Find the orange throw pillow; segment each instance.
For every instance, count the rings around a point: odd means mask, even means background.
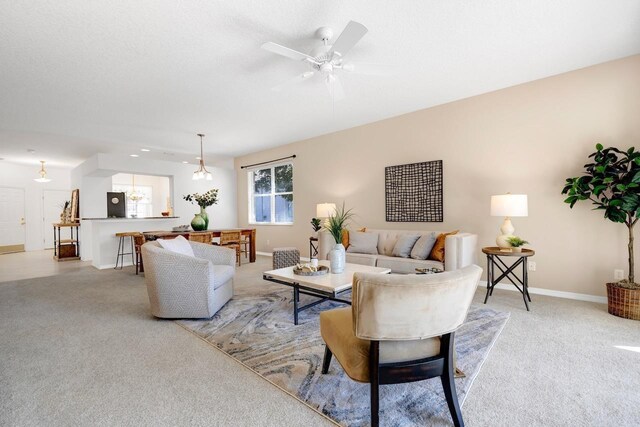
[[[430,254],[428,258],[429,260],[433,260],[441,262],[444,262],[445,256],[445,241],[447,236],[457,234],[460,230],[456,230],[448,233],[442,233],[438,236]]]
[[[349,245],[349,231],[345,229],[342,232],[342,245],[343,245],[345,249],[347,249]]]

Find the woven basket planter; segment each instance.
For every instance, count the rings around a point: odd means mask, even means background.
[[[640,290],[634,290],[621,287],[614,283],[607,283],[608,311],[611,314],[620,317],[635,320],[640,320]]]

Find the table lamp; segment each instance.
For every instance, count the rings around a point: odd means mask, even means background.
[[[513,236],[515,230],[511,222],[511,217],[524,217],[528,216],[528,202],[527,195],[507,194],[501,195],[495,195],[491,196],[491,216],[498,216],[505,217],[504,221],[500,229],[501,234],[496,239],[496,244],[501,248],[510,248],[511,246],[507,239]]]
[[[317,204],[316,215],[317,218],[328,218],[336,213],[336,205],[333,203],[319,203],[321,204]]]

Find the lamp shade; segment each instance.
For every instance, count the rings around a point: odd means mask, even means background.
[[[335,213],[336,209],[336,205],[333,203],[320,203],[322,204],[317,204],[316,216],[319,218],[327,218],[331,216]]]
[[[524,217],[528,216],[528,202],[527,195],[507,194],[502,195],[495,195],[491,196],[491,216],[508,217]]]

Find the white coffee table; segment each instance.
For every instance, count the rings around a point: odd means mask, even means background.
[[[354,273],[358,272],[365,273],[388,274],[391,270],[387,268],[382,268],[356,264],[351,264],[347,263],[343,272],[339,274],[335,274],[329,273],[325,275],[317,276],[304,276],[293,274],[293,267],[289,267],[263,272],[263,279],[272,282],[292,287],[293,288],[294,316],[294,324],[298,325],[298,314],[302,311],[328,300],[335,301],[347,304],[351,304],[350,300],[340,299],[339,295],[351,289]],[[320,299],[304,306],[299,307],[299,294],[309,295]],[[319,265],[329,266],[329,261],[319,261]]]

